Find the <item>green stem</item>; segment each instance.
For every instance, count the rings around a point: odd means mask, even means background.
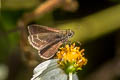
[[[69,75],[69,80],[72,80],[72,72],[70,72]]]
[[[67,20],[65,23],[61,24],[58,25],[58,28],[65,29],[70,29],[74,31],[75,33],[73,37],[72,38],[73,41],[81,41],[81,42],[94,39],[101,36],[112,32],[116,30],[120,29],[120,4],[118,5],[116,5],[109,8],[105,9],[104,10],[91,15],[85,17],[81,19],[72,20],[67,22]]]

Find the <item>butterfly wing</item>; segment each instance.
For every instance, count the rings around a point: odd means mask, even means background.
[[[33,25],[28,27],[29,33],[31,35],[28,36],[28,40],[30,44],[31,45],[36,49],[37,49],[40,56],[41,57],[45,59],[48,59],[54,56],[58,49],[63,43],[62,41],[63,35],[64,34],[60,32],[62,31],[55,29],[43,26],[35,25]]]
[[[51,45],[57,42],[62,40],[62,34],[56,33],[41,33],[37,34],[29,35],[28,38],[29,43],[36,49],[40,51],[41,50],[46,47],[46,46]]]
[[[28,31],[30,35],[41,33],[45,33],[48,32],[46,33],[56,32],[60,32],[60,30],[53,28],[48,27],[39,25],[32,25],[28,26]]]
[[[63,44],[62,41],[58,41],[60,42],[56,42],[55,44],[51,45],[49,45],[45,48],[38,52],[40,56],[41,57],[45,59],[49,59],[53,57],[58,50],[59,47]]]

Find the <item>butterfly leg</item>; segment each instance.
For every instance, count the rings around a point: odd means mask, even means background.
[[[68,44],[71,45],[72,43],[72,42],[68,40]]]
[[[63,42],[66,46],[68,44],[71,45],[72,43],[72,42],[68,40],[67,40]]]
[[[82,43],[78,41],[77,41],[77,45],[78,43],[81,47]]]

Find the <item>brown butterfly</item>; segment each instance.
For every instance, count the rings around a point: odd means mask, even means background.
[[[45,59],[49,59],[53,57],[58,50],[58,49],[62,44],[68,40],[68,38],[72,37],[74,33],[74,32],[69,29],[65,30],[60,30],[44,26],[38,25],[31,25],[29,26],[28,27],[28,31],[29,33],[28,40],[31,46],[32,45],[37,51],[38,49],[38,53],[41,58]]]

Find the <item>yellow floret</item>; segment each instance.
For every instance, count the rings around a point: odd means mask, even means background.
[[[60,48],[60,51],[58,51],[57,56],[57,57],[59,60],[59,64],[63,66],[65,66],[69,64],[72,64],[74,66],[75,70],[78,70],[82,68],[82,66],[87,64],[87,60],[84,56],[84,53],[82,53],[86,50],[82,49],[80,51],[80,47],[76,47],[74,42],[72,45],[65,45],[65,47]]]

